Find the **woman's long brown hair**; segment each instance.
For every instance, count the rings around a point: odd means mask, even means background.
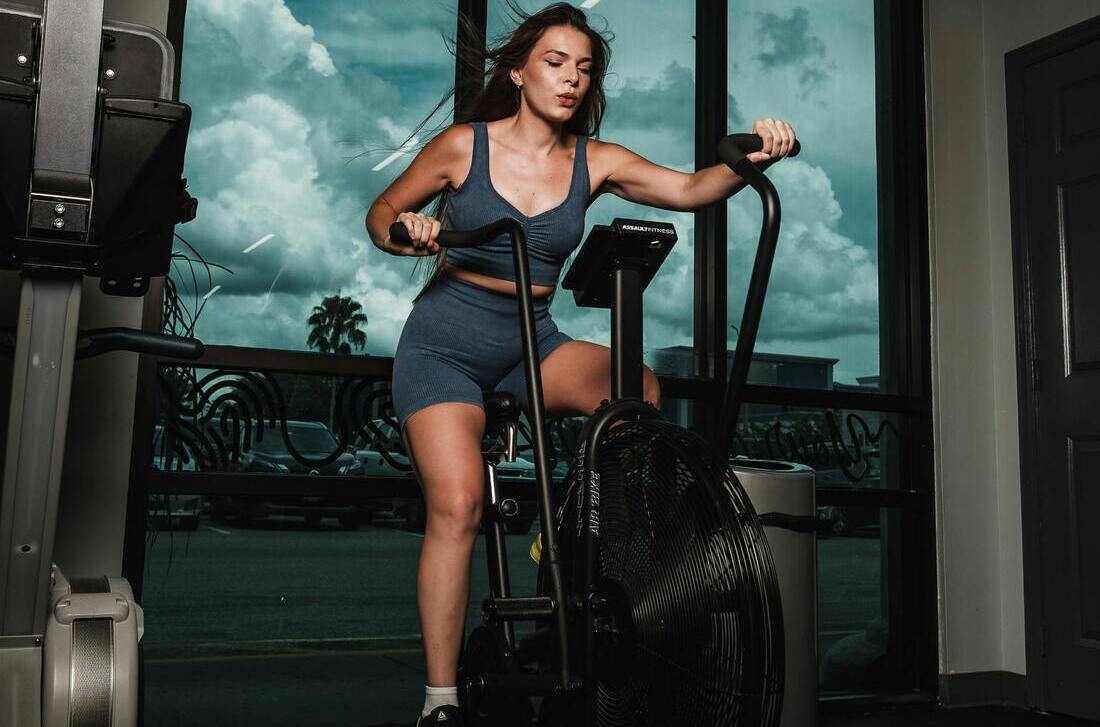
[[[508,5],[519,24],[514,31],[498,37],[495,47],[487,47],[483,53],[478,48],[479,32],[464,14],[458,17],[468,38],[476,40],[471,45],[453,48],[457,62],[465,66],[475,79],[480,79],[482,89],[466,112],[455,114],[455,124],[477,121],[493,121],[512,116],[519,111],[520,91],[510,78],[511,69],[523,66],[538,40],[549,27],[570,26],[586,34],[591,41],[592,53],[589,89],[576,112],[566,123],[564,129],[575,135],[597,136],[603,118],[606,102],[603,84],[610,58],[610,33],[598,32],[591,27],[583,11],[565,2],[554,3],[530,15],[509,1]],[[450,228],[447,213],[449,190],[445,189],[438,196],[431,216],[442,221],[444,230]],[[415,298],[420,297],[436,278],[445,264],[447,248],[441,248],[424,286]],[[455,92],[453,88],[409,136],[414,137]],[[413,268],[419,267],[422,257]]]

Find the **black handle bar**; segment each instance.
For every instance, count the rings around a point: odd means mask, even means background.
[[[123,327],[114,327],[79,332],[79,338],[89,340],[88,345],[78,349],[75,357],[79,359],[88,358],[112,351],[121,350],[189,360],[196,360],[202,357],[205,352],[204,344],[196,338],[180,337],[165,334],[151,333]]]
[[[781,218],[780,200],[774,186],[761,169],[748,160],[746,155],[762,149],[762,138],[753,134],[733,134],[719,141],[718,152],[719,158],[742,177],[760,196],[764,211],[759,243],[748,290],[736,347],[714,443],[721,462],[727,461],[729,450],[732,444],[731,433],[736,424],[751,362],[777,242]],[[788,156],[796,156],[802,149],[797,140]]]
[[[508,234],[512,242],[514,268],[521,327],[521,339],[523,348],[528,387],[528,407],[529,419],[532,427],[533,445],[538,441],[546,446],[535,446],[536,477],[541,481],[545,471],[546,483],[550,482],[550,471],[546,454],[549,440],[544,426],[543,402],[541,395],[541,379],[536,341],[526,236],[523,225],[513,218],[503,218],[483,227],[464,231],[444,230],[439,233],[436,240],[440,245],[448,247],[467,247],[479,245],[502,234]],[[407,243],[411,242],[407,229],[401,222],[395,222],[388,228],[391,240]],[[544,524],[548,525],[551,521],[548,513]]]
[[[515,227],[522,236],[523,230],[517,221],[510,218],[503,218],[494,222],[479,228],[461,231],[449,230],[441,230],[435,240],[442,246],[452,248],[472,247],[481,244],[502,234],[512,234]],[[400,222],[394,222],[389,229],[390,239],[399,242],[411,244],[411,239],[405,226]]]
[[[736,171],[736,165],[743,159],[747,160],[746,155],[755,152],[761,151],[763,147],[763,139],[758,135],[746,133],[728,135],[720,141],[718,147],[718,153],[721,160]],[[800,142],[796,140],[787,157],[797,156],[801,150]]]
[[[475,246],[506,233],[511,237],[517,294],[521,328],[521,335],[527,380],[529,422],[532,428],[532,443],[534,450],[537,483],[546,483],[548,496],[551,473],[548,456],[549,440],[544,417],[544,404],[540,393],[542,388],[534,320],[526,236],[523,225],[513,218],[503,218],[483,227],[464,231],[445,230],[440,232],[436,239],[441,246],[456,248]],[[390,240],[407,243],[411,242],[407,229],[401,222],[394,222],[389,229]],[[546,528],[552,521],[552,514],[548,509],[542,522]],[[542,501],[547,504],[552,500],[548,497]]]
[[[503,218],[480,228],[465,231],[441,230],[436,241],[443,247],[466,247],[481,244],[502,234],[508,234],[511,239],[521,331],[521,342],[527,383],[528,415],[534,458],[536,481],[539,492],[539,518],[544,540],[543,548],[549,562],[556,562],[558,557],[557,534],[552,526],[554,521],[551,506],[554,501],[549,460],[550,442],[545,421],[540,367],[536,340],[526,236],[523,225],[513,218]],[[564,584],[557,575],[559,569],[550,569],[550,589],[555,602],[564,603],[565,597]],[[407,243],[411,241],[406,227],[399,221],[389,227],[390,240]],[[568,658],[562,660],[559,675],[560,684],[571,684]],[[556,625],[563,633],[568,627],[565,618],[566,609],[562,608],[555,613]]]

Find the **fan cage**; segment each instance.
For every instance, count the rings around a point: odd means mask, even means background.
[[[598,445],[592,473],[586,471],[587,424],[575,453],[557,513],[559,543],[574,581],[584,572],[582,509],[586,497],[598,505],[587,526],[594,530],[598,559],[593,587],[606,601],[601,618],[614,624],[598,631],[595,685],[595,726],[601,727],[690,724],[773,727],[779,722],[783,689],[784,645],[779,588],[772,558],[762,526],[746,493],[730,466],[718,461],[709,444],[689,430],[659,419],[624,420],[607,429]]]

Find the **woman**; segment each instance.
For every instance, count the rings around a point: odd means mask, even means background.
[[[598,131],[604,108],[603,79],[610,53],[606,39],[588,26],[584,12],[560,2],[526,18],[500,48],[488,51],[489,79],[467,122],[450,126],[428,143],[404,172],[373,203],[365,223],[375,246],[393,255],[436,256],[440,220],[415,212],[443,192],[448,198],[446,217],[454,229],[471,229],[506,215],[518,219],[527,230],[540,364],[546,410],[549,415],[589,415],[610,393],[610,351],[605,346],[574,340],[557,329],[548,311],[548,295],[553,291],[563,262],[579,243],[584,230],[584,212],[593,199],[606,191],[638,203],[673,210],[693,210],[723,200],[743,186],[742,179],[722,164],[689,175],[654,164],[621,146],[588,138]],[[481,518],[483,475],[480,445],[484,429],[483,390],[507,390],[526,402],[512,259],[507,236],[477,247],[442,252],[430,281],[417,298],[398,343],[393,370],[393,400],[408,450],[426,499],[427,521],[418,574],[418,602],[427,668],[426,698],[418,725],[458,722],[456,669],[464,632],[471,555]],[[763,151],[749,156],[761,165],[789,153],[796,133],[783,121],[762,118],[752,129],[764,139]],[[655,374],[644,368],[644,398],[657,406],[660,394]],[[405,225],[413,242],[407,245],[391,241],[387,230],[395,220]]]

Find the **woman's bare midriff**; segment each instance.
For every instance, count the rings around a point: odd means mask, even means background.
[[[512,295],[516,295],[516,286],[515,282],[492,277],[466,270],[445,262],[443,271],[447,274],[493,291]],[[547,296],[554,290],[554,286],[531,285],[532,295],[537,298]]]

